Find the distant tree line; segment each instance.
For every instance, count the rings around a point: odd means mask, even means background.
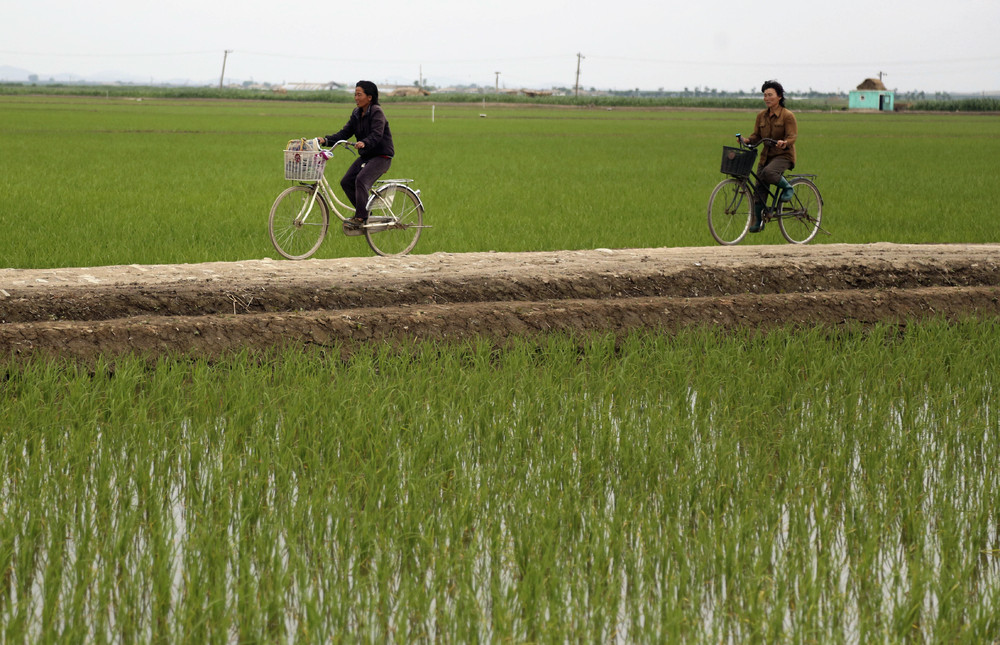
[[[385,102],[414,102],[435,103],[488,101],[492,103],[570,105],[585,107],[682,107],[758,109],[760,99],[758,91],[727,91],[710,88],[694,87],[678,91],[642,89],[601,91],[591,88],[577,96],[573,88],[553,88],[553,95],[531,97],[521,94],[473,91],[467,92],[435,93],[428,96],[384,97]],[[284,91],[277,88],[165,86],[68,84],[50,83],[36,85],[17,82],[0,83],[0,95],[27,95],[32,94],[161,98],[206,98],[283,100],[342,103],[352,103],[353,95],[342,91]],[[922,92],[908,92],[896,95],[896,109],[900,111],[981,112],[1000,112],[1000,98],[984,97],[955,98],[946,93],[938,92],[930,96]],[[789,108],[801,110],[822,110],[847,109],[847,96],[839,93],[810,91],[791,94],[787,96]]]

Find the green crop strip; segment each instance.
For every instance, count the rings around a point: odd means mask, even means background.
[[[0,266],[21,268],[242,260],[277,256],[268,239],[265,223],[273,200],[287,185],[281,170],[281,150],[289,138],[326,134],[344,124],[350,105],[303,102],[0,96],[0,193],[0,218],[5,230],[0,245]],[[514,251],[712,245],[705,214],[709,192],[720,179],[721,148],[752,128],[754,109],[695,111],[542,106],[387,103],[398,153],[389,175],[416,179],[426,207],[427,230],[415,252]],[[854,243],[997,242],[994,205],[1000,200],[992,159],[1000,158],[1000,120],[986,116],[962,114],[865,114],[802,111],[797,172],[816,173],[824,198],[824,227],[832,233],[816,242]],[[315,257],[369,256],[366,244],[333,231]],[[326,170],[335,185],[351,159],[338,153]],[[785,244],[776,228],[745,243]]]
[[[232,356],[214,364],[174,356],[151,364],[131,357],[90,367],[42,359],[0,367],[0,620],[6,641],[27,641],[568,641],[689,642],[990,641],[1000,630],[999,389],[1000,325],[993,319],[950,323],[935,320],[903,327],[785,329],[766,334],[700,329],[669,336],[646,331],[629,336],[552,336],[497,345],[483,341],[363,349],[345,361],[339,354],[290,350]]]

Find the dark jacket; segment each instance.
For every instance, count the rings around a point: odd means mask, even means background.
[[[372,104],[368,106],[367,114],[362,115],[361,107],[354,109],[349,120],[339,132],[325,136],[329,145],[341,140],[345,140],[353,136],[359,142],[364,142],[365,147],[359,151],[361,158],[367,159],[379,156],[394,157],[394,147],[390,127],[384,113],[379,105]]]

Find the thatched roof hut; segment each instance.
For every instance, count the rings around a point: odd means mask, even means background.
[[[402,87],[398,87],[392,91],[391,95],[396,97],[417,96],[429,96],[429,92],[421,88],[415,87],[404,86]]]
[[[850,92],[848,108],[853,109],[860,109],[884,111],[890,112],[894,110],[894,92],[887,89],[879,78],[867,78],[856,89]]]
[[[884,91],[888,89],[881,80],[877,78],[867,78],[862,83],[857,86],[857,90],[880,90]]]

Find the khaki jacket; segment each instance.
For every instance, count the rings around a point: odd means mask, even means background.
[[[796,158],[795,141],[797,137],[797,122],[793,113],[783,107],[779,107],[776,114],[771,114],[770,110],[766,108],[759,113],[756,118],[753,134],[748,139],[755,144],[763,138],[786,141],[789,145],[783,150],[770,146],[763,146],[759,162],[760,167],[765,166],[769,160],[780,157],[788,157],[791,162],[791,169],[795,166]]]

